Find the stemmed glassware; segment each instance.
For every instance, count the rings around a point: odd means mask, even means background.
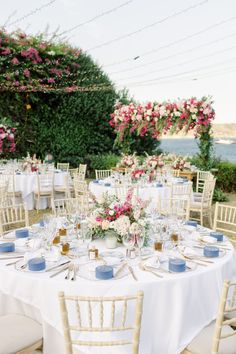
[[[139,251],[139,258],[141,258],[141,252],[144,244],[145,238],[145,233],[143,232],[141,232],[137,234],[136,237],[136,243],[138,247]]]
[[[133,248],[135,244],[136,241],[135,236],[134,234],[128,233],[123,236],[123,245],[125,246],[126,250],[126,258],[128,258],[130,252]]]

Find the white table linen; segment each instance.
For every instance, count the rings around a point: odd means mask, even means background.
[[[23,173],[21,174],[16,174],[15,177],[15,191],[17,192],[21,192],[22,194],[23,204],[24,202],[28,210],[33,210],[35,206],[35,202],[33,194],[33,192],[37,187],[37,177],[36,173]],[[54,174],[54,184],[58,186],[62,186],[65,182],[65,172],[59,172]],[[46,198],[40,198],[40,209],[44,209],[48,207],[48,199]]]
[[[144,186],[139,186],[139,196],[142,200],[146,201],[150,201],[150,203],[148,207],[148,210],[152,209],[157,207],[157,202],[159,198],[161,199],[166,198],[170,198],[171,192],[171,187],[169,186],[158,187],[154,186],[151,184]],[[99,198],[104,194],[102,193],[107,193],[111,195],[115,195],[115,187],[113,186],[105,186],[104,184],[100,184],[92,182],[90,182],[89,187],[89,189],[93,195],[97,198]]]
[[[103,296],[109,296],[134,294],[139,290],[144,290],[144,299],[140,347],[140,354],[179,354],[201,329],[212,321],[216,316],[218,306],[224,279],[230,279],[236,276],[236,257],[233,247],[225,256],[214,260],[214,264],[204,267],[198,266],[196,270],[176,275],[165,273],[163,278],[157,278],[152,274],[135,268],[135,273],[139,277],[136,283],[130,275],[117,280],[101,281],[91,281],[83,279],[78,275],[75,282],[65,280],[63,273],[52,279],[49,278],[50,273],[38,273],[20,272],[3,265],[9,261],[0,261],[0,314],[12,312],[24,313],[42,322],[45,337],[44,344],[44,354],[65,354],[63,343],[61,322],[58,299],[58,291],[65,291],[66,295]],[[111,348],[107,351],[102,348],[88,349],[84,353],[99,354],[111,353]],[[120,248],[121,252],[125,250]]]

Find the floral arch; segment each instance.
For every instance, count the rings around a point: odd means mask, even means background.
[[[168,101],[159,103],[157,102],[149,102],[145,104],[137,104],[132,102],[128,105],[122,105],[118,103],[113,114],[111,114],[110,124],[114,129],[117,134],[117,139],[124,143],[133,132],[142,137],[149,133],[155,138],[159,138],[163,135],[177,133],[181,131],[186,133],[193,129],[195,137],[199,139],[200,156],[205,163],[211,156],[211,149],[212,145],[211,138],[211,125],[212,121],[215,117],[215,112],[212,106],[213,101],[212,101],[211,97],[204,97],[200,99],[193,97],[186,100],[179,100],[172,102]]]

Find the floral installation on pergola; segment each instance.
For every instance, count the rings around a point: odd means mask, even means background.
[[[193,97],[189,99],[182,99],[172,102],[168,101],[159,103],[157,102],[150,102],[143,104],[130,103],[129,105],[123,105],[118,103],[114,112],[111,116],[110,125],[114,128],[117,135],[117,139],[124,143],[133,132],[142,137],[149,133],[155,138],[159,138],[163,135],[177,133],[181,131],[186,133],[192,129],[196,138],[199,138],[200,142],[199,148],[200,147],[202,158],[207,161],[210,157],[211,149],[211,123],[215,116],[215,112],[212,106],[213,101],[212,101],[211,97],[204,97],[200,99]]]
[[[86,91],[107,90],[111,89],[111,85],[94,84],[90,85],[86,84],[88,72],[83,70],[83,65],[81,65],[81,51],[65,43],[56,42],[44,40],[43,35],[35,36],[27,36],[23,32],[19,31],[8,34],[4,29],[0,29],[0,91],[27,92],[63,92]],[[83,84],[78,86],[78,76]],[[93,79],[98,79],[98,76]]]

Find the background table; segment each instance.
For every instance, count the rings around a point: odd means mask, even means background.
[[[33,192],[37,187],[37,177],[36,173],[24,173],[20,174],[16,174],[15,177],[15,188],[16,192],[21,192],[23,201],[26,205],[27,209],[30,210],[34,209],[35,205],[34,196],[33,197]],[[66,173],[64,172],[59,172],[54,174],[54,184],[58,186],[64,185],[65,181],[65,177]],[[48,199],[46,198],[40,198],[40,209],[44,209],[48,207]]]
[[[150,201],[149,207],[150,209],[158,207],[157,206],[157,204],[158,198],[163,199],[164,197],[168,199],[169,198],[170,198],[171,191],[171,187],[169,186],[158,187],[152,186],[152,184],[145,186],[139,186],[139,190],[138,190],[140,198],[145,201]],[[106,186],[102,184],[91,182],[90,181],[89,188],[89,189],[93,195],[97,198],[101,197],[103,193],[107,193],[111,195],[115,195],[115,187],[111,186]]]
[[[12,312],[24,313],[38,320],[43,324],[44,340],[44,354],[65,354],[64,349],[58,299],[58,292],[63,290],[67,294],[102,296],[109,296],[135,294],[139,290],[144,290],[144,302],[140,343],[140,354],[179,354],[183,349],[201,329],[214,319],[216,315],[224,279],[229,279],[236,275],[236,261],[235,252],[232,248],[223,258],[216,259],[214,264],[207,267],[199,267],[194,271],[174,275],[166,273],[164,278],[157,278],[150,273],[135,269],[139,281],[135,282],[130,275],[119,280],[102,281],[93,281],[85,280],[78,276],[75,282],[64,280],[63,274],[51,279],[49,277],[49,273],[39,273],[41,274],[19,272],[9,267],[4,267],[4,261],[0,261],[0,314]],[[95,348],[84,352],[92,354],[110,354],[112,349]]]

